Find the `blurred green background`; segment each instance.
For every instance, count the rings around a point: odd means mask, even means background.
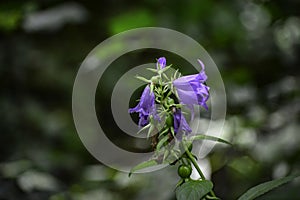
[[[69,199],[82,200],[95,199],[114,200],[132,199],[136,200],[153,199],[169,200],[175,199],[174,190],[177,179],[175,167],[142,175],[135,175],[129,179],[127,175],[103,166],[88,153],[79,139],[73,123],[71,105],[73,83],[81,62],[94,47],[107,38],[122,31],[136,27],[155,26],[170,28],[184,33],[198,41],[209,53],[219,68],[226,86],[228,109],[223,137],[233,142],[235,147],[218,145],[208,157],[216,194],[223,199],[235,199],[249,188],[259,183],[285,176],[300,169],[300,67],[300,0],[258,0],[254,1],[196,0],[181,1],[177,0],[135,0],[131,1],[111,0],[62,1],[58,0],[35,1],[0,1],[0,83],[1,87],[0,106],[0,200],[38,200],[42,199],[61,200]],[[113,85],[110,84],[133,66],[147,62],[153,62],[160,56],[166,56],[169,63],[185,63],[174,55],[158,50],[143,50],[129,53],[121,57],[113,63],[104,80],[105,88],[97,92],[98,111],[104,118],[99,120],[106,124],[113,123],[108,104]],[[299,179],[267,194],[259,199],[300,199]],[[110,126],[112,137],[119,144],[124,147],[129,144],[116,127]]]

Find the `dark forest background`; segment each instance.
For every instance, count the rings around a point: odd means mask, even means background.
[[[206,49],[218,66],[225,84],[227,95],[227,113],[224,137],[235,144],[234,148],[222,145],[215,148],[207,158],[210,162],[215,191],[223,199],[235,199],[249,188],[259,183],[285,176],[300,169],[300,65],[300,0],[258,0],[254,1],[196,0],[181,1],[177,0],[134,0],[130,1],[110,0],[63,1],[59,0],[24,1],[0,1],[0,8],[0,191],[0,200],[38,200],[42,199],[59,200],[73,199],[77,200],[102,199],[108,200],[143,199],[175,199],[174,188],[177,180],[175,167],[142,175],[135,175],[129,179],[128,175],[103,166],[87,152],[76,132],[72,116],[72,90],[74,79],[82,61],[93,48],[107,38],[117,33],[133,28],[147,26],[157,26],[169,28],[179,31],[195,39]],[[157,50],[147,50],[128,53],[115,62],[105,80],[113,80],[124,72],[116,66],[123,66],[127,69],[137,64],[154,61],[159,55],[165,55],[170,63],[176,63],[178,58],[166,52]],[[267,194],[259,199],[300,199],[299,179]],[[97,92],[98,106],[107,107],[99,111],[108,125],[112,119],[108,106],[100,104],[110,98],[111,86],[106,84],[108,88]],[[115,131],[112,135],[117,142],[125,144]]]

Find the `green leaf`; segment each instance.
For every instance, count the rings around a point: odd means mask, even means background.
[[[156,147],[157,150],[161,150],[160,149],[169,138],[169,137],[167,134],[166,136],[159,140],[159,141]]]
[[[166,93],[168,90],[168,85],[166,85],[163,87],[163,91],[161,92]]]
[[[169,128],[165,128],[162,132],[159,133],[159,137],[160,137],[169,131]]]
[[[170,81],[169,77],[165,74],[164,73],[162,74],[165,79],[169,81]]]
[[[150,160],[143,162],[137,165],[130,170],[129,176],[130,178],[131,174],[139,170],[150,167],[158,165],[158,163],[154,160]]]
[[[300,175],[299,173],[294,175],[293,175],[278,179],[263,183],[251,188],[238,199],[239,200],[251,200],[256,198],[275,188],[292,180]]]
[[[137,74],[136,78],[147,83],[151,83],[151,80],[149,80],[141,76],[138,76]]]
[[[174,80],[180,77],[182,75],[179,73],[179,69],[177,69],[174,74],[173,77]]]
[[[174,127],[170,127],[171,132],[173,137],[175,137],[175,134]]]
[[[142,128],[137,132],[137,134],[141,134],[140,133],[148,128],[150,128],[151,124],[150,123],[148,124]]]
[[[198,135],[191,137],[191,139],[192,141],[197,140],[208,140],[224,143],[229,145],[233,145],[231,143],[225,140],[214,136],[206,135]]]
[[[213,187],[213,183],[211,181],[205,180],[191,180],[183,184],[176,188],[176,196],[177,200],[199,200],[202,198],[211,191]]]
[[[174,93],[170,90],[167,95],[166,97],[168,97],[172,94]],[[168,88],[169,90],[169,85]]]
[[[149,138],[155,129],[155,126],[153,125],[151,125],[149,129],[147,134],[147,138]]]
[[[165,72],[171,68],[172,64],[168,66],[167,66],[164,68],[159,70],[158,73],[161,74]]]
[[[170,154],[169,150],[167,148],[164,153],[163,160],[164,161],[167,159]]]
[[[149,68],[145,68],[148,70],[152,72],[153,72],[157,73],[157,69]]]

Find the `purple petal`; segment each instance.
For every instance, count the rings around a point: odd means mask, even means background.
[[[205,67],[204,63],[199,59],[197,59],[197,60],[201,66],[203,71],[204,71]]]
[[[155,106],[155,97],[153,92],[151,92],[149,85],[147,85],[144,90],[141,97],[140,101],[136,107],[129,109],[130,114],[131,113],[135,112],[139,113],[139,126],[144,126],[149,123],[149,116],[152,115],[156,118],[157,118],[156,115],[157,117]]]
[[[202,68],[201,72],[197,74],[185,76],[179,78],[173,81],[173,84],[175,87],[181,103],[188,105],[189,109],[190,107],[191,109],[193,104],[197,104],[202,106],[206,109],[208,109],[206,103],[209,97],[209,87],[204,84],[207,79],[207,74],[206,76],[204,69],[205,71],[204,65],[201,60],[198,60]]]
[[[185,118],[180,109],[177,109],[175,113],[174,114],[174,131],[176,134],[177,139],[181,140],[182,138],[183,133],[187,134],[192,132],[191,128],[190,127]]]
[[[194,74],[194,75],[183,76],[173,81],[174,86],[179,87],[182,85],[184,86],[187,85],[188,82],[195,81],[195,79],[197,79],[198,74]]]
[[[174,130],[176,134],[177,132],[183,130],[181,131],[187,132],[188,132],[188,133],[192,131],[185,118],[180,109],[177,109],[175,113],[174,114]]]
[[[166,64],[166,58],[164,57],[160,57],[157,61],[157,69],[161,69],[165,68]]]

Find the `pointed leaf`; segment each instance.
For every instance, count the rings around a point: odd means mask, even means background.
[[[179,70],[177,69],[174,74],[173,76],[175,80],[177,76],[177,74]]]
[[[170,90],[167,95],[166,97],[168,97],[172,94],[174,93]]]
[[[157,69],[149,68],[145,68],[148,70],[152,72],[153,72],[157,73]]]
[[[231,143],[225,140],[214,136],[206,135],[198,135],[191,137],[191,139],[192,141],[197,140],[208,140],[224,143],[229,145],[233,145]]]
[[[163,160],[163,162],[167,159],[170,153],[168,149],[166,149],[164,153]]]
[[[154,129],[155,131],[155,126],[153,125],[151,125],[148,131],[147,136],[147,140],[151,135],[152,134],[153,134]]]
[[[176,196],[177,200],[198,200],[202,198],[211,191],[213,187],[213,183],[211,181],[205,180],[191,180],[183,184],[176,188]]]
[[[154,84],[150,84],[150,92],[152,93],[154,89]]]
[[[129,176],[130,178],[131,174],[139,170],[150,167],[158,165],[158,163],[154,160],[150,160],[143,162],[137,165],[130,170]]]
[[[169,137],[167,134],[166,136],[159,140],[159,141],[156,147],[157,150],[161,150],[160,149],[169,138]]]
[[[169,81],[170,81],[169,77],[165,74],[164,73],[162,74],[165,79]]]
[[[293,175],[278,179],[260,184],[250,189],[239,198],[238,200],[251,200],[256,198],[277,187],[290,181],[299,176],[300,175],[299,173],[294,175]]]
[[[148,124],[142,128],[137,132],[137,134],[141,134],[140,133],[148,128],[150,128],[151,124],[150,123]]]
[[[165,85],[163,89],[163,93],[166,93],[167,92],[169,88],[168,89],[168,85]]]
[[[137,75],[136,78],[147,83],[151,83],[151,80],[149,80],[143,77]]]
[[[181,77],[181,72],[180,74],[179,69],[177,69],[174,74],[173,79],[174,80],[179,79],[177,78]]]
[[[173,137],[175,137],[175,134],[174,127],[171,127],[170,129]]]
[[[167,66],[164,68],[159,70],[158,73],[162,74],[163,73],[169,69],[171,68],[172,64],[168,66]]]
[[[169,128],[164,129],[161,133],[160,131],[159,136],[160,137],[169,131]]]

